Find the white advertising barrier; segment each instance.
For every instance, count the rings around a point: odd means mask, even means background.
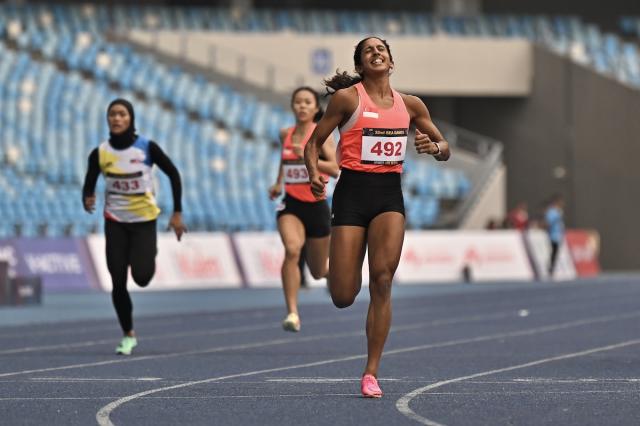
[[[158,237],[158,254],[156,258],[156,272],[152,282],[143,290],[171,290],[186,289],[231,288],[240,287],[242,283],[228,235],[224,233],[189,233],[184,235],[181,242],[177,241],[173,233],[160,233]],[[105,239],[103,235],[90,235],[87,240],[90,252],[101,287],[106,291],[111,291],[112,287],[111,278],[107,268],[105,254]],[[128,289],[133,291],[142,290],[133,281],[129,274]]]
[[[401,284],[440,283],[460,282],[464,280],[464,271],[466,266],[471,281],[533,280],[534,276],[526,251],[522,235],[516,231],[498,231],[410,231],[406,233],[400,264],[396,273],[396,281]]]
[[[548,235],[544,230],[537,229],[527,230],[527,237],[530,249],[532,260],[539,279],[544,280],[550,279],[548,272],[550,262],[551,246]],[[571,256],[567,242],[563,240],[558,252],[552,280],[574,280],[577,276],[575,266]]]
[[[247,283],[251,287],[279,287],[282,285],[281,280],[281,269],[284,257],[284,248],[278,232],[241,232],[233,235],[234,242],[238,253],[241,264]],[[307,279],[311,286],[322,286],[326,285],[326,280],[313,280],[306,268]],[[368,284],[368,264],[365,256],[365,262],[363,266],[363,286]]]
[[[274,232],[247,232],[233,234],[234,243],[236,247],[243,272],[248,285],[254,287],[273,287],[281,285],[280,271],[284,255],[284,249],[278,233]]]

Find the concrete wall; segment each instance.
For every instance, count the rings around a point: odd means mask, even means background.
[[[578,214],[576,218],[578,226],[595,227],[602,232],[603,265],[618,268],[640,268],[640,198],[637,193],[640,186],[640,168],[637,163],[640,156],[640,91],[625,87],[612,80],[606,79],[580,67],[572,66],[572,89],[573,109],[572,119],[573,139],[574,201]]]
[[[640,263],[640,200],[634,192],[640,185],[640,168],[636,165],[640,150],[640,91],[632,89],[542,49],[535,48],[534,81],[531,95],[525,99],[462,99],[433,101],[432,112],[436,117],[439,108],[457,125],[500,139],[505,144],[504,161],[508,168],[507,193],[509,208],[521,200],[527,201],[534,214],[551,193],[558,192],[565,196],[567,204],[566,218],[569,226],[596,228],[602,235],[602,263],[606,269],[640,269]]]
[[[568,64],[563,59],[540,50],[536,50],[534,65],[534,77],[531,95],[527,98],[510,99],[498,98],[458,98],[450,102],[441,102],[447,110],[445,118],[464,128],[493,137],[504,142],[504,161],[508,168],[507,196],[510,206],[523,199],[535,204],[540,202],[554,192],[560,192],[569,196],[568,178],[555,178],[554,171],[569,164],[566,147],[568,135],[566,114],[565,77]],[[433,115],[441,118],[438,105],[427,101]]]
[[[256,84],[261,80],[279,91],[287,92],[302,83],[320,88],[323,79],[332,76],[337,68],[354,73],[353,56],[354,47],[361,37],[352,35],[319,37],[313,34],[268,33],[191,32],[181,33],[170,31],[155,32],[133,31],[128,36],[138,43],[157,46],[165,52],[184,56],[186,60],[195,61],[204,65],[215,64],[217,70],[232,74],[245,73]],[[396,90],[434,95],[509,96],[525,96],[530,92],[532,77],[532,48],[528,41],[515,39],[459,38],[442,36],[429,38],[417,37],[400,37],[389,39],[396,66],[392,81]],[[269,64],[276,67],[271,73],[273,77],[270,81]]]

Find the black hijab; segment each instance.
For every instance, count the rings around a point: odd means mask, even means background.
[[[114,105],[121,105],[126,108],[130,116],[130,125],[125,131],[117,135],[110,132],[110,136],[109,141],[112,146],[117,149],[124,149],[130,147],[135,141],[137,137],[135,130],[135,118],[133,106],[130,102],[121,98],[119,98],[112,101],[107,108],[107,117],[109,112]]]

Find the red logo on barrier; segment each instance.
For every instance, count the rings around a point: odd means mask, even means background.
[[[600,267],[598,259],[599,249],[599,236],[596,231],[584,230],[568,230],[566,233],[566,240],[577,272],[579,276],[590,276],[597,275],[600,271]]]
[[[478,264],[482,263],[482,258],[481,256],[475,248],[471,247],[470,248],[466,250],[463,260],[463,264]]]
[[[508,264],[514,261],[514,257],[513,254],[499,247],[484,247],[481,249],[476,248],[478,247],[471,246],[465,252],[463,260],[463,264],[469,265],[470,264],[480,265],[485,264]]]
[[[261,251],[259,255],[260,259],[260,265],[266,276],[280,276],[281,266],[282,268],[283,257],[282,253],[275,254],[274,252],[265,250],[266,251]]]
[[[437,253],[419,253],[413,248],[407,248],[403,250],[402,259],[402,263],[417,268],[428,264],[433,265],[452,264],[456,258],[448,253],[441,252]]]
[[[223,271],[217,259],[213,257],[201,256],[191,253],[188,256],[183,254],[178,256],[178,262],[177,262],[180,272],[185,278],[208,279],[217,278],[223,276]]]

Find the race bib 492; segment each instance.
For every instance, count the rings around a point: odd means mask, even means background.
[[[372,164],[391,165],[400,164],[404,161],[406,150],[408,135],[408,129],[404,128],[396,129],[368,128],[363,128],[361,155],[361,164]]]

